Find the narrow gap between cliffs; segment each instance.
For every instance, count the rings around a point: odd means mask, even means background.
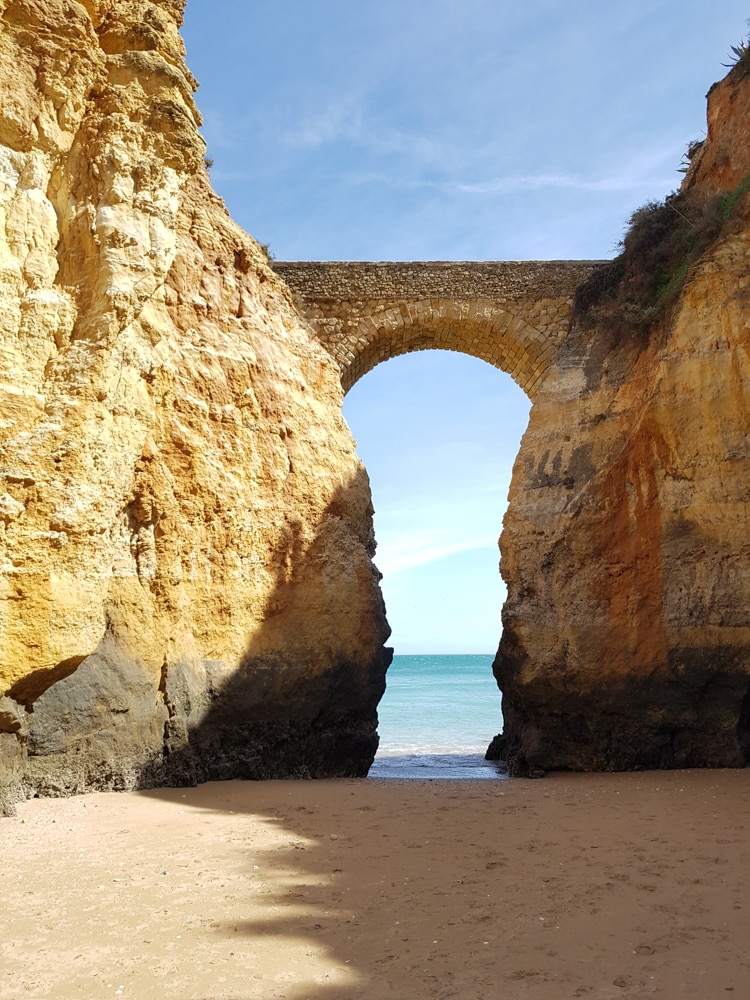
[[[379,708],[381,745],[370,776],[405,778],[497,778],[501,772],[482,758],[489,742],[502,728],[500,695],[492,674],[492,662],[499,641],[505,588],[498,571],[498,542],[514,462],[528,419],[530,401],[508,375],[471,356],[431,349],[397,357],[378,365],[352,388],[345,399],[344,412],[371,480],[378,547],[374,561],[383,575],[382,585],[395,655],[388,677],[388,687]]]

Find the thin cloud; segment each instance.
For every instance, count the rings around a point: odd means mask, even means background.
[[[324,110],[301,120],[283,132],[280,139],[287,145],[296,148],[312,149],[343,142],[347,142],[376,154],[386,156],[397,155],[421,164],[438,165],[446,162],[447,151],[443,143],[419,132],[383,126],[381,122],[367,114],[362,97],[352,97],[347,99],[330,103]]]
[[[551,174],[520,175],[496,178],[484,182],[455,184],[455,190],[470,194],[501,194],[544,189],[567,188],[596,191],[619,191],[631,189],[639,183],[636,179],[629,177],[614,177],[597,180],[585,180],[565,175]]]
[[[452,555],[498,545],[496,534],[472,538],[453,540],[441,539],[439,533],[411,533],[405,537],[379,539],[377,553],[375,561],[381,572],[388,577],[400,572],[442,560]]]
[[[647,184],[652,185],[656,182],[668,186],[677,176],[679,140],[675,137],[674,142],[668,142],[633,156],[620,165],[620,169],[615,173],[604,172],[598,177],[586,177],[568,173],[548,172],[503,175],[476,182],[460,182],[453,185],[454,190],[469,194],[502,194],[555,189],[560,189],[612,193],[636,190]],[[669,164],[674,164],[672,173],[669,169]]]
[[[342,100],[332,101],[321,111],[304,119],[283,133],[282,138],[287,145],[305,148],[313,148],[345,139],[355,139],[363,133],[361,99],[357,96],[349,96]]]

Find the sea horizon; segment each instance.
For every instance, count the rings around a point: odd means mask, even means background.
[[[410,654],[395,654],[386,679],[386,691],[378,709],[380,745],[370,773],[371,778],[426,779],[432,778],[484,780],[505,777],[496,763],[483,760],[491,739],[502,729],[500,695],[491,668],[496,653],[440,654]]]

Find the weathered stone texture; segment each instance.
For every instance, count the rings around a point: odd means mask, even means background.
[[[711,194],[722,191],[730,191],[742,182],[748,172],[748,137],[750,133],[750,103],[746,98],[747,78],[742,79],[744,70],[739,68],[731,73],[720,83],[713,86],[708,96],[707,123],[706,138],[692,160],[683,186],[693,191]]]
[[[505,733],[502,751],[516,769],[738,766],[750,761],[750,244],[750,199],[745,195],[720,240],[694,266],[673,315],[652,329],[646,342],[637,334],[617,337],[606,328],[572,330],[540,388],[515,467],[502,540],[502,574],[508,586],[503,635],[494,670],[503,693]],[[738,82],[732,75],[710,93],[709,122],[717,122],[716,106],[729,110],[711,132],[702,164],[710,163],[717,147],[732,150],[732,174],[707,175],[698,164],[686,181],[687,189],[699,182],[707,194],[735,185],[750,172],[746,124],[750,107],[750,79]]]
[[[337,368],[294,313],[288,293],[253,240],[236,227],[209,186],[179,29],[183,2],[0,0],[0,794],[7,801],[23,789],[54,792],[244,775],[362,773],[375,753],[376,705],[384,684],[386,623],[371,554],[373,547],[369,485],[340,412],[341,392]]]
[[[338,363],[345,392],[378,363],[412,351],[439,348],[462,352],[480,358],[510,374],[533,400],[540,383],[567,334],[575,290],[600,262],[592,261],[552,261],[496,262],[413,262],[391,263],[323,262],[277,262],[272,266],[291,288],[300,312],[308,318],[314,333]]]
[[[342,392],[378,362],[408,351],[440,346],[476,355],[512,374],[535,402],[514,474],[502,545],[502,567],[509,593],[496,672],[504,697],[504,751],[518,769],[742,764],[750,758],[750,463],[749,196],[738,199],[736,221],[693,269],[674,315],[644,342],[570,326],[572,295],[594,262],[371,264],[278,264],[302,312],[257,245],[232,223],[208,182],[179,29],[183,0],[0,0],[0,812],[20,796],[243,776],[363,774],[377,748],[376,713],[390,651],[373,552],[370,488],[340,411]],[[708,195],[735,187],[749,172],[750,79],[732,75],[710,95],[709,136],[685,182]]]

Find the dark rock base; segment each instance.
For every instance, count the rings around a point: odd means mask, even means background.
[[[681,670],[679,677],[635,679],[575,694],[538,681],[518,691],[505,689],[503,696],[504,731],[488,747],[488,759],[504,761],[511,775],[536,777],[550,769],[593,771],[627,771],[649,769],[745,767],[750,761],[750,678],[743,670],[720,671],[712,658],[706,658],[705,665]]]
[[[383,692],[391,651],[384,648],[368,668],[342,661],[319,673],[278,661],[249,660],[230,674],[222,664],[204,662],[180,665],[164,671],[158,684],[137,664],[122,656],[116,647],[105,643],[71,675],[56,683],[26,707],[3,698],[1,718],[9,722],[0,733],[0,815],[12,815],[14,802],[33,796],[65,796],[98,790],[113,791],[170,786],[189,786],[210,780],[365,777],[377,751],[377,704]]]

